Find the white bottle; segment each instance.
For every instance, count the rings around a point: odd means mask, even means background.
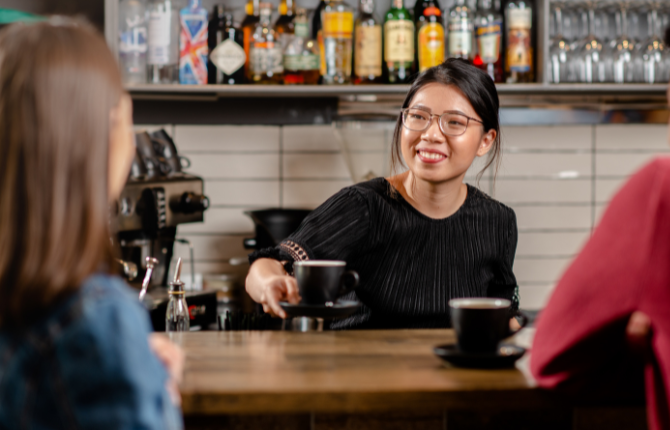
[[[123,82],[126,84],[139,84],[146,83],[147,37],[146,8],[144,0],[121,0],[119,7],[119,60],[122,73]]]
[[[177,83],[179,76],[179,36],[180,28],[178,6],[175,0],[150,0],[148,11],[148,77],[149,82],[155,84],[162,84]]]

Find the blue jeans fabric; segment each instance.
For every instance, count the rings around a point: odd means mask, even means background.
[[[168,377],[166,370],[149,348],[148,339],[151,329],[148,315],[133,292],[120,278],[106,275],[93,275],[85,281],[78,292],[62,302],[39,322],[21,333],[0,331],[0,429],[23,429],[30,430],[53,429],[182,429],[183,423],[180,410],[173,405],[165,388]]]

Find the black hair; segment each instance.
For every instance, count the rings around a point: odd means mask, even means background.
[[[666,28],[664,36],[664,41],[667,49],[668,46],[670,46],[670,26],[667,28]]]
[[[494,180],[500,164],[500,159],[502,152],[501,146],[499,112],[499,99],[494,82],[489,75],[462,59],[450,58],[441,64],[426,70],[419,75],[410,88],[402,105],[402,110],[406,109],[417,92],[425,86],[431,83],[438,83],[446,85],[453,85],[463,93],[483,122],[484,131],[496,130],[496,137],[484,168],[477,175],[477,184],[489,166],[494,165]],[[402,159],[400,140],[401,140],[402,125],[402,111],[398,117],[393,136],[391,156],[391,171],[395,172]]]

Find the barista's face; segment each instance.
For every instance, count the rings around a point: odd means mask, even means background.
[[[136,150],[134,137],[132,115],[132,102],[129,95],[125,94],[121,97],[118,105],[110,112],[109,164],[109,197],[110,201],[114,201],[118,199],[127,179],[132,161],[135,155]]]

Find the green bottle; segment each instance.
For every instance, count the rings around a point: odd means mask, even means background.
[[[384,64],[388,82],[393,84],[398,83],[411,83],[412,73],[414,66],[415,29],[413,20],[408,10],[404,7],[403,0],[393,0],[392,6],[386,14],[384,26]]]

